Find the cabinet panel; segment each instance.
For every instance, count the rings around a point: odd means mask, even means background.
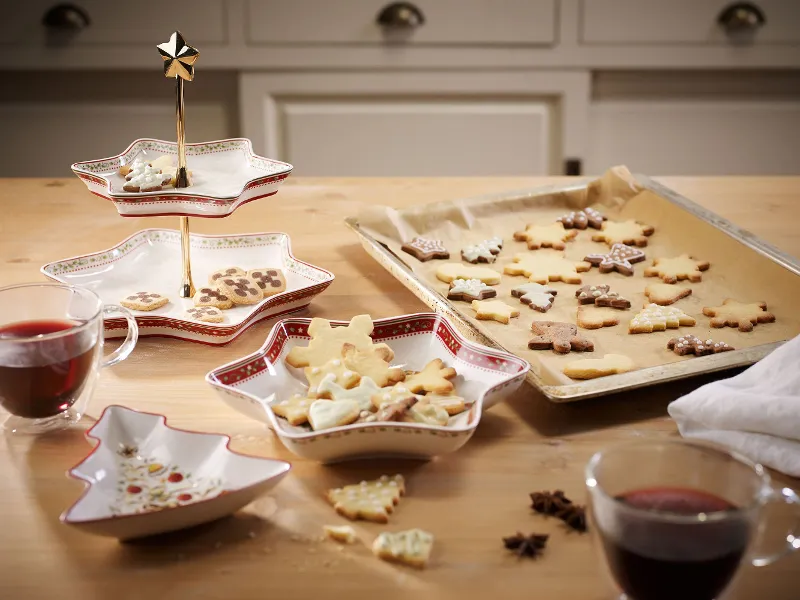
[[[387,41],[400,41],[413,44],[552,44],[556,38],[556,0],[414,0],[414,4],[424,16],[424,24],[404,32],[399,30],[385,32],[376,22],[376,18],[383,7],[390,4],[390,0],[259,0],[250,0],[247,5],[248,41],[259,44],[281,44],[285,43],[306,44],[378,44]]]
[[[626,164],[632,171],[653,175],[800,175],[800,138],[793,133],[800,130],[800,100],[775,101],[654,101],[638,100],[634,101],[604,101],[595,103],[590,110],[590,135],[587,167],[588,173],[600,173],[613,164]]]
[[[274,110],[281,136],[277,143],[281,156],[296,166],[296,174],[320,176],[444,176],[548,174],[550,155],[550,106],[545,102],[533,100],[523,102],[415,101],[381,100],[363,101],[341,100],[278,102]]]
[[[585,43],[622,44],[638,43],[645,44],[677,44],[686,43],[709,44],[727,44],[731,41],[723,27],[717,24],[718,17],[725,8],[731,4],[730,0],[621,0],[582,0],[581,40]],[[763,11],[767,22],[747,41],[753,43],[800,43],[800,7],[796,0],[756,0],[755,4]],[[740,53],[747,50],[739,47]]]

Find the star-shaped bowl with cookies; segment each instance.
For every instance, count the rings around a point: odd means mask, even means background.
[[[479,424],[483,412],[520,387],[529,369],[529,363],[511,354],[468,341],[446,318],[434,313],[420,313],[372,321],[368,314],[356,316],[350,322],[303,318],[286,318],[276,324],[258,351],[210,371],[205,378],[226,404],[247,416],[267,424],[290,451],[302,457],[326,463],[365,457],[398,456],[426,459],[456,451],[470,439]]]

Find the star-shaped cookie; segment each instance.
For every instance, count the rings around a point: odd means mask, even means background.
[[[511,275],[524,275],[531,281],[545,285],[549,281],[561,281],[572,284],[580,284],[582,280],[578,273],[588,271],[592,266],[586,262],[577,262],[566,259],[562,253],[537,253],[533,254],[519,253],[512,258],[514,262],[504,267],[504,273]]]
[[[536,249],[549,247],[558,250],[564,250],[566,247],[565,242],[574,238],[577,234],[577,230],[573,229],[566,229],[563,223],[559,222],[543,225],[538,225],[532,224],[528,225],[524,231],[515,232],[513,236],[515,240],[527,242],[528,249]]]
[[[702,277],[701,271],[707,270],[710,266],[709,261],[699,261],[686,254],[677,257],[669,258],[661,258],[655,259],[652,266],[646,267],[644,272],[644,276],[649,277],[659,276],[665,283],[673,284],[680,280],[688,280],[692,282],[697,282],[701,281]]]
[[[520,311],[499,300],[474,300],[471,305],[476,314],[476,318],[480,320],[493,320],[504,324],[508,324],[511,318],[520,316]]]
[[[528,347],[535,350],[552,348],[556,353],[565,354],[571,351],[594,351],[594,343],[579,335],[576,325],[569,323],[546,321],[534,321],[531,326],[534,337],[528,342]]]
[[[645,260],[645,253],[637,248],[622,244],[616,243],[611,246],[609,253],[594,253],[588,255],[583,259],[594,266],[598,266],[601,273],[607,273],[615,271],[627,276],[634,275],[633,264]]]
[[[725,326],[738,327],[739,331],[746,332],[752,331],[755,324],[775,322],[775,315],[766,311],[767,307],[765,302],[742,303],[730,298],[723,301],[721,306],[703,307],[703,314],[712,318],[710,322],[711,327],[720,328]]]
[[[533,282],[530,282],[516,287],[511,290],[511,296],[518,298],[523,303],[540,312],[546,312],[552,307],[555,295],[557,295],[557,290],[541,284]]]
[[[633,220],[629,220],[622,222],[606,221],[603,223],[600,231],[592,236],[593,241],[605,242],[610,246],[618,243],[643,247],[647,245],[647,237],[651,235],[655,231],[652,226],[646,225]]]
[[[606,218],[603,214],[596,210],[591,208],[586,208],[582,210],[569,212],[556,220],[562,223],[564,227],[569,229],[573,228],[583,230],[589,227],[596,229],[600,229]]]

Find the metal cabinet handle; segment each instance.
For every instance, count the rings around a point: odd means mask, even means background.
[[[419,8],[412,3],[408,2],[393,2],[384,7],[377,16],[377,22],[381,27],[396,29],[408,29],[418,27],[425,23],[425,17]]]
[[[47,11],[43,17],[42,22],[48,29],[60,31],[78,31],[83,29],[91,24],[91,20],[86,10],[77,5],[66,3],[62,3],[54,6]]]
[[[738,2],[729,5],[721,12],[717,20],[720,25],[729,33],[734,33],[746,31],[754,31],[765,24],[766,20],[764,12],[755,4],[747,2]]]

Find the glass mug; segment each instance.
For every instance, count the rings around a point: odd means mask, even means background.
[[[59,284],[24,284],[0,288],[0,406],[11,414],[3,424],[6,431],[12,433],[39,433],[60,429],[80,420],[92,392],[99,370],[124,360],[132,351],[138,338],[138,329],[134,317],[124,308],[112,305],[104,306],[99,297],[89,289]],[[122,345],[107,357],[102,356],[104,316],[119,313],[127,319],[128,333]]]
[[[586,467],[585,480],[588,493],[590,527],[614,583],[628,600],[712,600],[722,593],[740,566],[758,532],[762,507],[771,500],[800,505],[800,499],[790,488],[774,489],[762,467],[738,454],[708,443],[682,440],[639,441],[622,444],[595,454]],[[798,530],[787,534],[785,550],[774,555],[748,558],[754,566],[765,566],[800,548]]]

